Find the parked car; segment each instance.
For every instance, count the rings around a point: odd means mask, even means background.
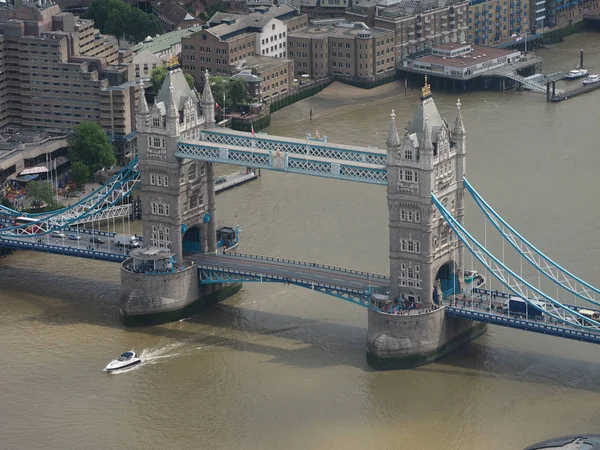
[[[68,239],[71,240],[77,240],[75,241],[81,240],[81,236],[80,236],[76,234],[69,234]]]
[[[51,232],[51,236],[55,238],[59,238],[63,239],[65,238],[65,234],[61,231],[60,230],[56,230]]]
[[[92,243],[97,244],[104,244],[105,242],[104,240],[98,237],[94,236],[92,237],[91,237],[89,241]]]

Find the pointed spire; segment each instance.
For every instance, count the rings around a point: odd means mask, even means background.
[[[396,115],[393,109],[390,115],[390,124],[388,136],[386,142],[388,149],[395,148],[399,146],[399,138],[395,119]]]
[[[169,118],[178,118],[178,113],[177,108],[175,103],[174,92],[174,88],[172,84],[170,84],[169,87],[169,95],[167,99],[166,105],[166,116]]]
[[[457,112],[455,121],[454,130],[453,130],[455,134],[463,134],[465,133],[465,129],[463,121],[463,119],[461,111],[461,103],[459,98],[456,105],[457,107]]]
[[[209,104],[214,107],[214,103],[215,103],[211,88],[210,89],[209,77],[209,73],[207,69],[205,72],[205,82],[202,95],[202,103],[203,105],[207,105]]]
[[[149,109],[145,96],[145,92],[144,85],[143,81],[140,80],[139,84],[140,92],[140,96],[137,107],[137,113],[140,115],[145,115],[149,114]]]
[[[429,128],[429,120],[427,115],[425,115],[424,119],[423,140],[423,144],[421,148],[423,152],[433,152],[433,145],[431,139],[431,132]]]

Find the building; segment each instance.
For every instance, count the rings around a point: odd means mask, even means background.
[[[291,0],[289,3],[303,13],[308,15],[310,19],[337,18],[343,17],[345,11],[350,4],[350,0]]]
[[[247,58],[243,69],[246,70],[250,69],[252,74],[260,79],[258,100],[263,100],[286,92],[291,88],[294,77],[294,62],[292,59],[261,56],[253,56]]]
[[[378,74],[386,72],[395,68],[394,43],[394,35],[392,31],[380,28],[370,28],[363,23],[352,23],[341,20],[334,23],[327,22],[323,25],[319,25],[319,21],[314,21],[311,27],[291,32],[288,39],[289,51],[289,57],[294,60],[296,75],[307,74],[315,78],[319,78],[334,74],[363,79],[372,79]]]
[[[0,128],[8,125],[25,129],[46,130],[61,133],[69,133],[78,124],[85,121],[100,123],[113,139],[118,156],[122,158],[134,145],[135,132],[134,105],[139,92],[133,80],[134,76],[130,53],[120,52],[115,38],[101,36],[92,21],[80,19],[69,13],[63,13],[57,5],[38,6],[24,4],[16,7],[8,6],[0,8],[0,14],[5,20],[0,23],[0,60],[3,67],[0,84]]]
[[[177,57],[181,54],[182,48],[182,38],[190,35],[202,29],[203,28],[199,26],[176,30],[153,37],[149,36],[142,42],[133,47],[134,54],[146,51],[161,58],[165,63],[170,61],[173,57]]]
[[[535,23],[531,23],[529,0],[471,0],[469,4],[468,31],[467,40],[477,45],[496,45],[526,35],[535,28]],[[532,0],[533,7],[537,1],[543,6],[545,0]],[[544,22],[545,16],[540,15],[540,23]],[[541,8],[540,14],[545,13],[545,8]]]
[[[349,20],[363,21],[370,26],[392,30],[395,34],[396,56],[396,62],[399,66],[402,59],[413,54],[427,50],[438,44],[448,42],[464,42],[467,37],[468,0],[369,0],[361,0],[347,11],[346,16]]]
[[[165,64],[165,62],[162,58],[158,56],[153,54],[146,50],[144,50],[135,54],[133,58],[133,64],[135,72],[135,81],[148,81],[151,77],[152,70]]]
[[[596,0],[575,0],[571,1],[565,0],[546,0],[546,23],[548,27],[556,27],[561,28],[583,20],[583,15],[600,9],[600,1]]]
[[[192,74],[199,86],[204,83],[204,73],[208,70],[211,74],[222,75],[231,75],[241,68],[248,58],[255,56],[287,57],[287,35],[289,27],[297,28],[307,23],[306,16],[299,15],[296,9],[286,4],[266,8],[258,8],[254,13],[246,14],[216,13],[207,24],[208,28],[197,32],[182,39],[182,62],[184,71]]]
[[[201,25],[202,21],[191,14],[178,2],[171,0],[152,0],[151,2],[152,11],[161,21],[165,30],[170,31],[192,27]]]

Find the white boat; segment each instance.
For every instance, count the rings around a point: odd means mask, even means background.
[[[135,365],[141,363],[141,359],[137,357],[136,353],[133,350],[123,353],[119,358],[112,361],[103,369],[107,372],[110,372],[130,367]]]
[[[600,82],[600,75],[594,74],[595,75],[590,75],[585,79],[582,81],[583,85],[587,85],[592,84],[599,82]]]
[[[583,77],[588,76],[589,72],[587,69],[578,69],[580,68],[569,71],[568,74],[564,78],[569,80],[581,78]]]

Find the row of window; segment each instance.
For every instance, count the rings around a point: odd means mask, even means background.
[[[156,137],[148,136],[148,145],[149,147],[158,148],[164,148],[165,146],[165,138]]]
[[[169,216],[170,212],[170,208],[168,204],[157,203],[155,202],[151,202],[151,210],[153,215],[165,216]]]
[[[418,171],[415,170],[401,169],[398,172],[398,181],[414,182],[418,182]]]
[[[420,212],[410,210],[406,210],[402,209],[401,211],[400,209],[400,218],[402,221],[406,221],[419,223],[421,220],[421,216]]]
[[[405,264],[401,264],[401,271],[399,277],[400,285],[418,288],[421,289],[420,269],[420,265],[415,265],[409,264],[408,266]]]
[[[420,247],[420,242],[415,240],[409,239],[402,239],[401,242],[401,251],[411,253],[420,253],[421,248]]]
[[[150,174],[150,184],[152,185],[168,187],[169,183],[167,175],[164,175]]]
[[[169,248],[171,242],[170,239],[170,231],[169,227],[160,227],[152,226],[152,245],[156,247]]]

